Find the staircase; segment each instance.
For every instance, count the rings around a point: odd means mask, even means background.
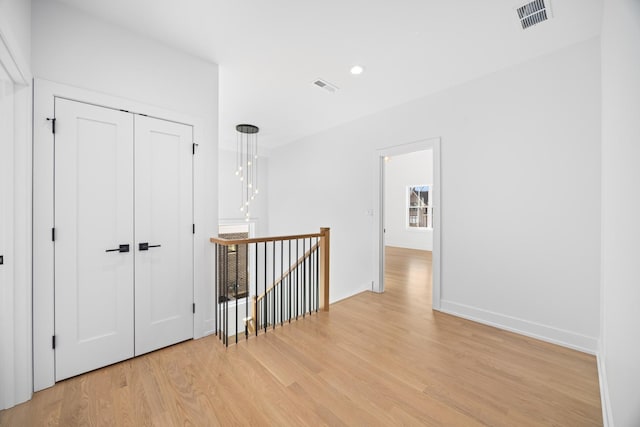
[[[246,340],[251,334],[256,336],[269,330],[322,310],[329,311],[329,270],[330,228],[322,228],[319,233],[287,236],[239,239],[224,239],[216,236],[210,239],[214,246],[214,258],[216,262],[215,287],[215,329],[221,341],[227,346],[231,340],[237,343],[243,333]],[[242,277],[249,291],[238,295],[238,288]],[[246,257],[243,263],[238,263],[238,253]],[[245,265],[246,271],[238,271],[241,265]],[[235,261],[236,265],[229,265],[230,260]]]

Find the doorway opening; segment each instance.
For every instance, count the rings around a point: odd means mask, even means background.
[[[433,220],[433,148],[384,157],[384,211],[383,215],[384,223],[385,286],[387,291],[393,290],[412,297],[424,299],[426,305],[431,306],[432,282]]]
[[[376,169],[378,173],[378,186],[375,198],[377,208],[374,212],[375,233],[374,248],[374,278],[372,290],[376,292],[385,292],[386,281],[394,281],[393,286],[416,286],[428,298],[428,302],[435,310],[440,308],[441,215],[440,164],[440,138],[434,138],[406,144],[380,149],[375,156]],[[401,281],[405,285],[397,285]]]

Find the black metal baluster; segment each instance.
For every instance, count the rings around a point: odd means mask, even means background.
[[[267,243],[265,240],[264,245],[264,266],[265,270],[264,275],[264,290],[265,288],[264,296],[263,300],[264,300],[264,322],[265,334],[267,331],[267,327],[268,327],[267,323],[268,315],[267,309],[267,305],[266,303],[268,298],[267,291]]]
[[[228,302],[229,298],[228,291],[228,246],[225,246],[225,282],[224,280],[225,288],[225,344],[228,348],[228,330],[229,325],[228,324]]]
[[[219,337],[218,331],[218,327],[217,308],[219,303],[218,298],[218,279],[219,269],[218,248],[219,244],[217,242],[214,246],[215,273],[214,286],[215,287],[214,292],[214,302],[215,300],[214,311],[215,335]]]
[[[315,282],[316,288],[316,301],[315,308],[316,312],[318,312],[319,306],[319,244],[315,251],[316,273],[316,280],[315,278],[316,284]],[[319,242],[319,238],[316,238],[316,244],[320,243]]]
[[[304,280],[305,284],[305,299],[303,303],[304,305],[304,310],[306,314],[310,314],[309,304],[310,290],[310,285],[309,281],[311,265],[311,245],[309,245],[309,257],[305,256],[305,276]]]
[[[298,301],[300,297],[300,288],[298,287],[300,284],[300,265],[296,265],[296,295],[295,299],[296,307],[296,320],[298,320],[298,306],[300,305],[300,301]],[[298,249],[300,241],[300,240],[296,239],[296,264],[298,264],[298,260],[300,259],[300,255],[298,253]]]
[[[250,287],[249,280],[249,244],[245,244],[245,279],[244,283],[245,303],[245,318],[244,322],[245,330],[245,338],[248,339],[248,314],[249,296],[250,292],[249,291]]]
[[[308,283],[307,308],[310,315],[312,311],[311,307],[312,295],[312,284],[311,277],[312,279],[313,259],[312,246],[313,246],[311,237],[310,239],[309,237],[309,242],[310,252],[308,260]]]
[[[225,327],[226,329],[225,311],[226,291],[225,292],[226,287],[225,283],[226,283],[227,256],[227,246],[221,247],[222,255],[221,281],[222,282],[221,295],[222,306],[220,308],[220,317],[221,329],[222,333],[221,337],[224,343],[226,344],[225,336],[226,332]]]
[[[239,267],[239,263],[240,245],[236,243],[235,259],[236,263],[235,272],[234,295],[235,303],[235,328],[234,332],[236,345],[238,341],[238,289]]]
[[[259,317],[258,314],[258,305],[257,303],[258,291],[258,241],[254,245],[255,245],[255,291],[254,298],[255,312],[254,314],[252,310],[252,317],[255,313],[255,318],[253,319],[255,332],[256,336],[258,335],[258,331],[259,327],[258,322]]]
[[[311,296],[312,288],[311,284],[312,270],[313,267],[312,262],[312,254],[311,250],[313,245],[312,244],[312,238],[309,238],[309,245],[310,249],[309,260],[308,265],[309,263],[308,276],[308,305],[307,307],[310,315],[312,311],[311,306]]]
[[[283,278],[283,265],[284,258],[283,260],[284,255],[283,248],[284,241],[280,241],[281,251],[281,259],[280,268],[281,266],[280,275],[280,285],[279,283],[280,291],[280,314],[281,326],[283,323],[284,315],[283,292],[282,294],[284,276]]]
[[[313,274],[313,244],[312,238],[309,238],[309,245],[310,249],[308,261],[309,265],[308,277],[309,281],[308,288],[308,305],[307,307],[310,315],[312,314],[313,310],[312,311],[313,291],[313,284],[312,280]]]
[[[303,237],[302,241],[303,245],[302,253],[303,255],[302,266],[302,301],[301,299],[302,307],[302,315],[304,319],[306,312],[306,260],[307,262],[306,255],[306,241]]]
[[[217,319],[217,324],[218,336],[221,341],[222,339],[222,313],[220,304],[221,302],[220,286],[222,270],[222,260],[223,254],[221,245],[218,245],[217,250],[217,258],[216,260],[217,264],[216,277],[218,282],[217,283],[216,293],[217,295],[216,305]]]
[[[310,316],[312,312],[311,306],[312,298],[312,280],[311,282],[313,267],[313,249],[312,251],[313,246],[311,237],[309,239],[309,256],[307,259],[308,268],[307,269],[307,311]]]
[[[291,278],[292,274],[291,269],[291,240],[289,240],[288,243],[288,272],[289,270],[288,277],[288,318],[290,324],[291,322]]]
[[[221,318],[223,334],[222,336],[223,342],[226,346],[226,294],[227,270],[226,272],[228,260],[227,257],[227,247],[225,244],[223,251],[223,269],[221,279],[222,277],[222,299],[223,305],[222,307]]]
[[[224,260],[225,258],[224,267],[223,281],[224,291],[223,289],[224,295],[224,312],[223,316],[224,328],[224,335],[223,337],[225,345],[227,345],[228,333],[227,334],[228,320],[228,314],[227,310],[228,310],[227,302],[228,298],[227,299],[228,287],[228,246],[225,245],[225,253]]]
[[[276,284],[276,244],[275,239],[271,244],[271,256],[273,257],[272,262],[272,268],[271,272],[273,279],[271,282],[271,286],[274,286]],[[271,299],[271,307],[273,324],[272,325],[274,330],[276,327],[276,297],[275,288],[273,287],[271,290],[271,295],[273,295]]]
[[[296,320],[298,316],[298,297],[299,291],[298,293],[299,276],[298,271],[299,273],[299,267],[297,261],[298,261],[299,243],[296,238],[296,249],[295,256],[293,261],[295,265],[293,272],[294,286],[294,296],[293,300]]]

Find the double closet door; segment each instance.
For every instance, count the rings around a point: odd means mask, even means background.
[[[55,364],[57,381],[192,338],[193,332],[192,130],[190,126],[60,98],[56,98],[54,190],[55,314]]]

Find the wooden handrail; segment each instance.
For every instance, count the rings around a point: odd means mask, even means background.
[[[313,252],[319,248],[320,244],[321,243],[317,243],[312,247],[296,261],[296,263],[292,266],[267,289],[262,295],[258,296],[255,300],[256,303],[265,297],[267,293],[275,288],[279,284],[291,273],[310,256]]]
[[[218,237],[211,237],[209,242],[221,244],[225,246],[243,244],[257,243],[277,241],[284,241],[302,239],[316,237],[323,237],[322,231],[321,233],[317,233],[294,235],[284,236],[264,237],[241,239],[226,239]]]

